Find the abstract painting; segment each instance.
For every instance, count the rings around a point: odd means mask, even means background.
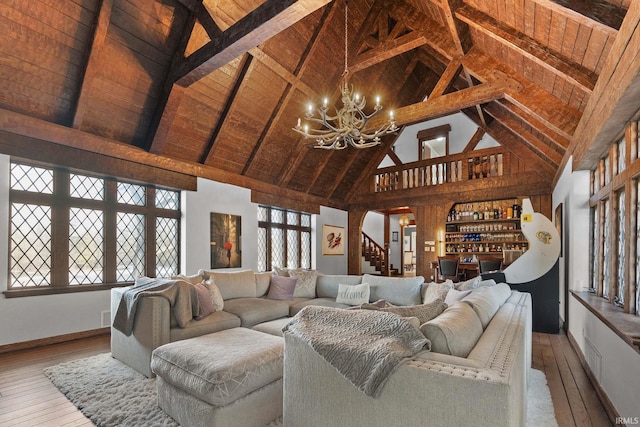
[[[344,255],[344,250],[345,246],[344,241],[345,240],[344,229],[343,227],[328,225],[324,224],[322,234],[322,255]]]
[[[210,235],[211,257],[211,268],[236,268],[241,267],[241,216],[211,212],[210,217]]]

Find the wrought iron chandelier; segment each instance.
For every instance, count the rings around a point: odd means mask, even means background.
[[[300,117],[294,130],[306,138],[316,139],[316,144],[314,148],[337,150],[345,149],[348,145],[358,148],[366,148],[375,146],[381,143],[380,137],[397,131],[393,111],[389,111],[389,121],[379,128],[368,133],[364,131],[368,121],[382,111],[382,107],[379,96],[376,97],[376,102],[373,112],[367,115],[364,111],[366,100],[357,93],[353,93],[353,86],[349,87],[348,78],[348,1],[345,0],[345,16],[344,23],[345,43],[344,70],[342,75],[341,96],[343,107],[338,111],[334,106],[335,116],[328,115],[328,101],[325,97],[321,106],[317,110],[319,117],[314,115],[314,105],[309,103],[305,117],[308,122],[321,125],[320,129],[312,128],[306,123],[302,123]]]

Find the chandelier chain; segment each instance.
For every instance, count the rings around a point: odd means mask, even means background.
[[[346,77],[348,73],[348,0],[345,0],[345,8],[344,31],[345,37],[344,41],[345,49],[344,48],[345,54],[344,61],[345,67],[343,72],[343,76]]]

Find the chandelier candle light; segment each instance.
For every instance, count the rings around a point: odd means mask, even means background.
[[[340,110],[333,108],[336,112],[335,116],[328,115],[328,99],[324,98],[322,106],[317,109],[319,117],[314,116],[314,105],[309,103],[305,117],[307,121],[323,125],[318,129],[310,128],[308,123],[302,124],[300,117],[296,126],[292,129],[307,138],[315,139],[317,144],[314,148],[337,150],[345,149],[349,145],[358,148],[366,148],[375,146],[380,144],[380,137],[397,131],[393,111],[389,111],[389,122],[378,129],[368,133],[364,131],[368,121],[382,111],[380,96],[375,97],[376,102],[373,112],[368,115],[363,111],[367,101],[357,93],[352,93],[353,87],[349,88],[348,79],[348,1],[345,1],[345,54],[344,61],[345,67],[342,76],[341,94],[343,106]]]

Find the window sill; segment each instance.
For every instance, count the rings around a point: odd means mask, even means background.
[[[66,294],[82,292],[100,291],[109,290],[116,287],[123,287],[132,285],[132,282],[120,282],[120,283],[85,285],[75,285],[67,287],[55,287],[51,286],[39,287],[31,287],[7,290],[3,292],[5,298],[13,298],[48,295],[61,294]]]
[[[570,290],[571,294],[591,312],[603,322],[608,327],[633,348],[636,352],[640,353],[640,316],[636,316],[632,314],[626,313],[620,308],[615,306],[604,299],[592,293],[584,291],[576,291]]]

